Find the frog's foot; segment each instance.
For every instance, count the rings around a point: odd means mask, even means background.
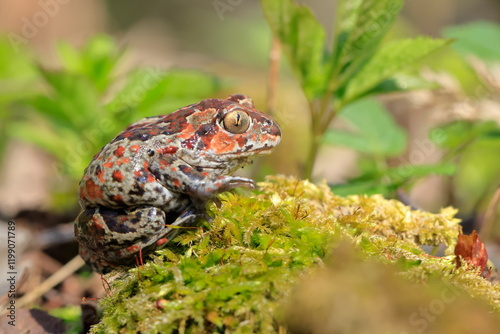
[[[222,192],[231,190],[238,187],[243,187],[251,189],[255,189],[255,181],[251,179],[247,178],[240,177],[234,176],[228,176],[230,177],[225,177],[224,180],[221,185],[218,189],[218,192]]]

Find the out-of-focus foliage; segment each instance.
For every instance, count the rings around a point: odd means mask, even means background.
[[[9,135],[34,143],[55,157],[54,170],[60,180],[68,179],[72,181],[69,192],[74,195],[76,185],[87,165],[95,154],[119,132],[129,124],[143,117],[169,113],[187,104],[197,102],[214,94],[221,86],[221,82],[211,75],[196,71],[175,69],[167,71],[151,68],[134,69],[123,74],[120,70],[120,62],[124,53],[109,36],[99,36],[91,39],[80,51],[67,43],[60,43],[57,49],[63,66],[59,70],[47,69],[39,65],[38,72],[34,73],[43,86],[41,91],[24,98],[21,102],[28,110],[23,117],[9,124]]]
[[[82,330],[81,307],[76,305],[75,306],[71,306],[50,310],[49,314],[63,320],[66,328],[65,334],[77,334],[82,333],[83,328]]]
[[[500,155],[500,127],[495,121],[455,121],[435,128],[431,131],[431,138],[438,145],[447,151],[449,159],[454,159],[458,161],[458,169],[454,179],[454,191],[456,195],[457,204],[461,209],[464,214],[471,213],[476,210],[483,200],[490,200],[484,196],[493,193],[500,183],[500,162],[498,158]]]
[[[310,273],[322,273],[325,259],[338,267],[349,267],[350,282],[366,282],[371,276],[361,258],[369,258],[375,274],[387,272],[393,277],[396,272],[418,285],[418,289],[430,297],[425,301],[431,302],[433,293],[424,287],[438,279],[459,294],[470,296],[490,306],[481,313],[485,316],[491,310],[500,311],[500,286],[492,284],[480,276],[477,269],[469,266],[455,268],[453,252],[459,230],[454,208],[446,208],[437,214],[416,211],[395,200],[387,200],[378,195],[341,197],[334,195],[326,184],[317,186],[307,181],[277,176],[259,184],[262,191],[252,196],[223,193],[221,209],[211,208],[215,214],[214,221],[200,229],[190,229],[176,238],[170,248],[159,251],[154,260],[119,276],[111,282],[111,295],[102,299],[101,305],[104,309],[103,321],[93,329],[95,333],[121,332],[164,333],[184,332],[195,333],[255,332],[260,333],[276,333],[283,329],[282,308],[293,288]],[[360,319],[376,313],[379,306],[360,296],[358,302],[364,305],[355,316]],[[445,245],[447,256],[440,258],[430,256],[422,249],[423,245]],[[357,249],[361,257],[343,256],[331,250],[340,244],[347,244]],[[408,327],[408,316],[419,309],[408,309],[406,313],[399,314],[394,326],[402,325],[400,331]],[[405,288],[411,291],[413,285],[401,279],[396,280],[400,282],[399,297],[406,297]],[[365,291],[368,295],[375,294],[378,288],[377,283]],[[341,325],[343,317],[339,316],[335,323]],[[454,311],[468,313],[467,308]]]
[[[445,151],[445,159],[457,163],[457,172],[453,179],[453,191],[455,199],[455,205],[460,208],[462,214],[466,215],[484,211],[491,199],[491,196],[500,183],[500,163],[498,157],[500,153],[500,129],[498,121],[486,120],[476,116],[483,114],[486,106],[500,106],[500,87],[498,78],[500,62],[500,25],[495,23],[478,22],[446,28],[443,33],[447,37],[452,37],[456,39],[453,47],[477,78],[473,89],[467,88],[468,82],[459,82],[467,93],[463,100],[455,103],[464,105],[471,110],[475,110],[474,114],[457,112],[459,117],[455,117],[452,121],[440,125],[431,131],[431,139]]]
[[[15,103],[21,99],[29,97],[37,92],[37,83],[36,68],[27,51],[23,48],[14,48],[7,39],[0,39],[0,162],[1,162],[7,140],[7,131],[12,121],[18,118],[18,114],[22,107]]]
[[[348,147],[360,153],[359,164],[361,175],[351,179],[345,184],[331,186],[334,192],[340,195],[359,194],[373,194],[378,193],[388,197],[394,197],[397,190],[404,185],[408,186],[414,181],[431,174],[446,175],[452,175],[455,171],[454,164],[423,165],[405,164],[395,167],[390,167],[387,163],[387,159],[403,154],[407,144],[407,133],[395,123],[392,117],[382,104],[373,99],[365,98],[350,104],[340,111],[338,118],[347,123],[348,130],[330,129],[325,133],[324,139],[327,144]]]
[[[497,332],[500,325],[500,317],[496,314],[492,314],[484,304],[470,297],[467,292],[439,277],[425,281],[425,285],[410,282],[399,275],[402,271],[420,267],[422,261],[401,259],[396,262],[396,266],[388,266],[366,258],[345,244],[341,244],[326,261],[325,268],[316,270],[301,279],[299,287],[294,291],[290,302],[287,306],[285,318],[291,333],[355,333],[359,334],[380,333],[426,333],[431,334],[454,333],[484,333],[493,334]]]
[[[382,46],[382,41],[398,15],[403,5],[403,1],[384,0],[351,1],[343,0],[338,2],[333,39],[333,43],[327,43],[324,29],[307,7],[300,5],[292,0],[261,0],[263,11],[276,38],[281,42],[286,56],[301,85],[310,107],[311,131],[311,144],[301,177],[310,178],[320,145],[325,142],[323,138],[332,120],[347,106],[363,97],[370,95],[408,90],[422,87],[422,79],[407,80],[408,84],[402,83],[399,74],[406,73],[419,66],[419,60],[450,43],[450,40],[421,37],[393,41]],[[367,123],[375,128],[380,114],[373,116],[368,113],[370,118]],[[398,146],[404,145],[404,138],[401,142],[394,144]]]
[[[474,56],[488,62],[492,62],[496,63],[500,62],[500,48],[498,47],[500,44],[500,25],[490,22],[475,22],[458,26],[448,27],[443,31],[443,35],[449,38],[455,38],[456,40],[453,46],[455,50],[465,56]]]

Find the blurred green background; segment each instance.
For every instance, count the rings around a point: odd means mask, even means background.
[[[0,0],[0,29],[4,38],[1,63],[0,100],[1,134],[0,213],[14,216],[20,209],[69,210],[77,211],[75,189],[80,174],[94,152],[85,146],[73,157],[81,140],[74,136],[79,126],[92,122],[103,112],[110,112],[113,126],[108,126],[97,135],[90,128],[86,138],[92,144],[104,144],[137,116],[171,112],[176,108],[209,96],[222,98],[237,92],[251,96],[259,109],[268,112],[267,89],[271,35],[258,1],[233,0],[199,1],[81,1],[59,0],[31,1]],[[471,60],[462,49],[470,50],[471,45],[456,44],[425,60],[418,74],[439,89],[423,89],[408,93],[382,96],[380,100],[408,136],[403,153],[387,160],[389,166],[412,164],[431,164],[444,161],[456,163],[457,168],[453,176],[428,176],[401,188],[404,197],[414,206],[432,211],[448,205],[460,207],[462,216],[480,222],[500,181],[500,148],[496,140],[474,142],[479,133],[495,137],[500,119],[500,58],[493,52],[491,63],[477,57]],[[387,40],[421,34],[437,37],[460,37],[470,35],[472,41],[496,30],[474,26],[463,31],[454,27],[477,21],[500,22],[500,3],[496,0],[408,0],[402,14],[388,35]],[[283,129],[283,142],[273,155],[244,172],[260,179],[267,173],[299,174],[306,158],[310,139],[306,99],[283,57],[274,114]],[[370,167],[361,153],[341,145],[325,145],[320,150],[313,174],[315,180],[325,179],[332,185],[344,184]],[[135,71],[135,82],[139,84],[150,76],[157,93],[148,95],[145,102],[127,104],[131,108],[143,108],[141,112],[127,112],[111,99],[116,90],[115,82],[127,82],[129,71]],[[459,145],[437,145],[429,137],[430,130],[453,121],[479,122],[490,119],[493,125],[474,132],[469,139],[460,138]],[[68,123],[62,127],[29,111],[42,110],[52,103],[43,98],[55,93],[78,95],[78,107],[71,112],[59,103],[58,116],[67,112]],[[155,80],[155,74],[171,68],[203,71],[202,78],[191,72],[185,87],[196,87],[190,96],[187,91],[167,89],[168,79]],[[336,1],[309,0],[299,2],[310,7],[327,32],[331,32]],[[50,69],[64,68],[70,75],[64,77],[47,73],[40,83],[38,66]],[[72,74],[83,74],[90,78],[93,93],[79,94],[87,89]],[[103,38],[89,48],[88,41],[97,34],[107,34],[115,40]],[[469,129],[454,127],[446,135],[468,133]],[[105,69],[106,75],[87,73],[88,68]],[[116,58],[116,63],[104,61],[100,54]],[[88,46],[86,55],[79,57],[77,49]],[[104,104],[103,111],[94,109],[94,105]],[[335,126],[343,127],[342,119],[334,121]],[[484,51],[482,45],[474,46],[480,53]],[[159,96],[169,90],[168,98]],[[17,103],[20,98],[29,103]],[[144,89],[154,91],[151,85]],[[56,46],[60,40],[66,44]],[[185,78],[185,71],[178,75]]]

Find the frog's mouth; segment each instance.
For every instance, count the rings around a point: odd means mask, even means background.
[[[274,147],[263,147],[263,148],[242,152],[234,151],[236,152],[229,152],[221,154],[201,154],[190,151],[184,151],[182,155],[178,157],[180,160],[194,168],[201,169],[217,170],[221,172],[224,171],[232,171],[249,164],[252,162],[252,158],[256,156],[267,155],[271,153]]]

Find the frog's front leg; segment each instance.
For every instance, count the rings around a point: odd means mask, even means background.
[[[151,163],[150,170],[157,180],[168,188],[175,192],[187,194],[195,205],[200,209],[204,208],[205,203],[212,199],[219,193],[231,190],[238,187],[255,188],[255,182],[251,179],[237,176],[217,175],[216,170],[206,169],[199,169],[190,166],[179,159],[175,158],[169,158],[168,162],[161,160]]]

